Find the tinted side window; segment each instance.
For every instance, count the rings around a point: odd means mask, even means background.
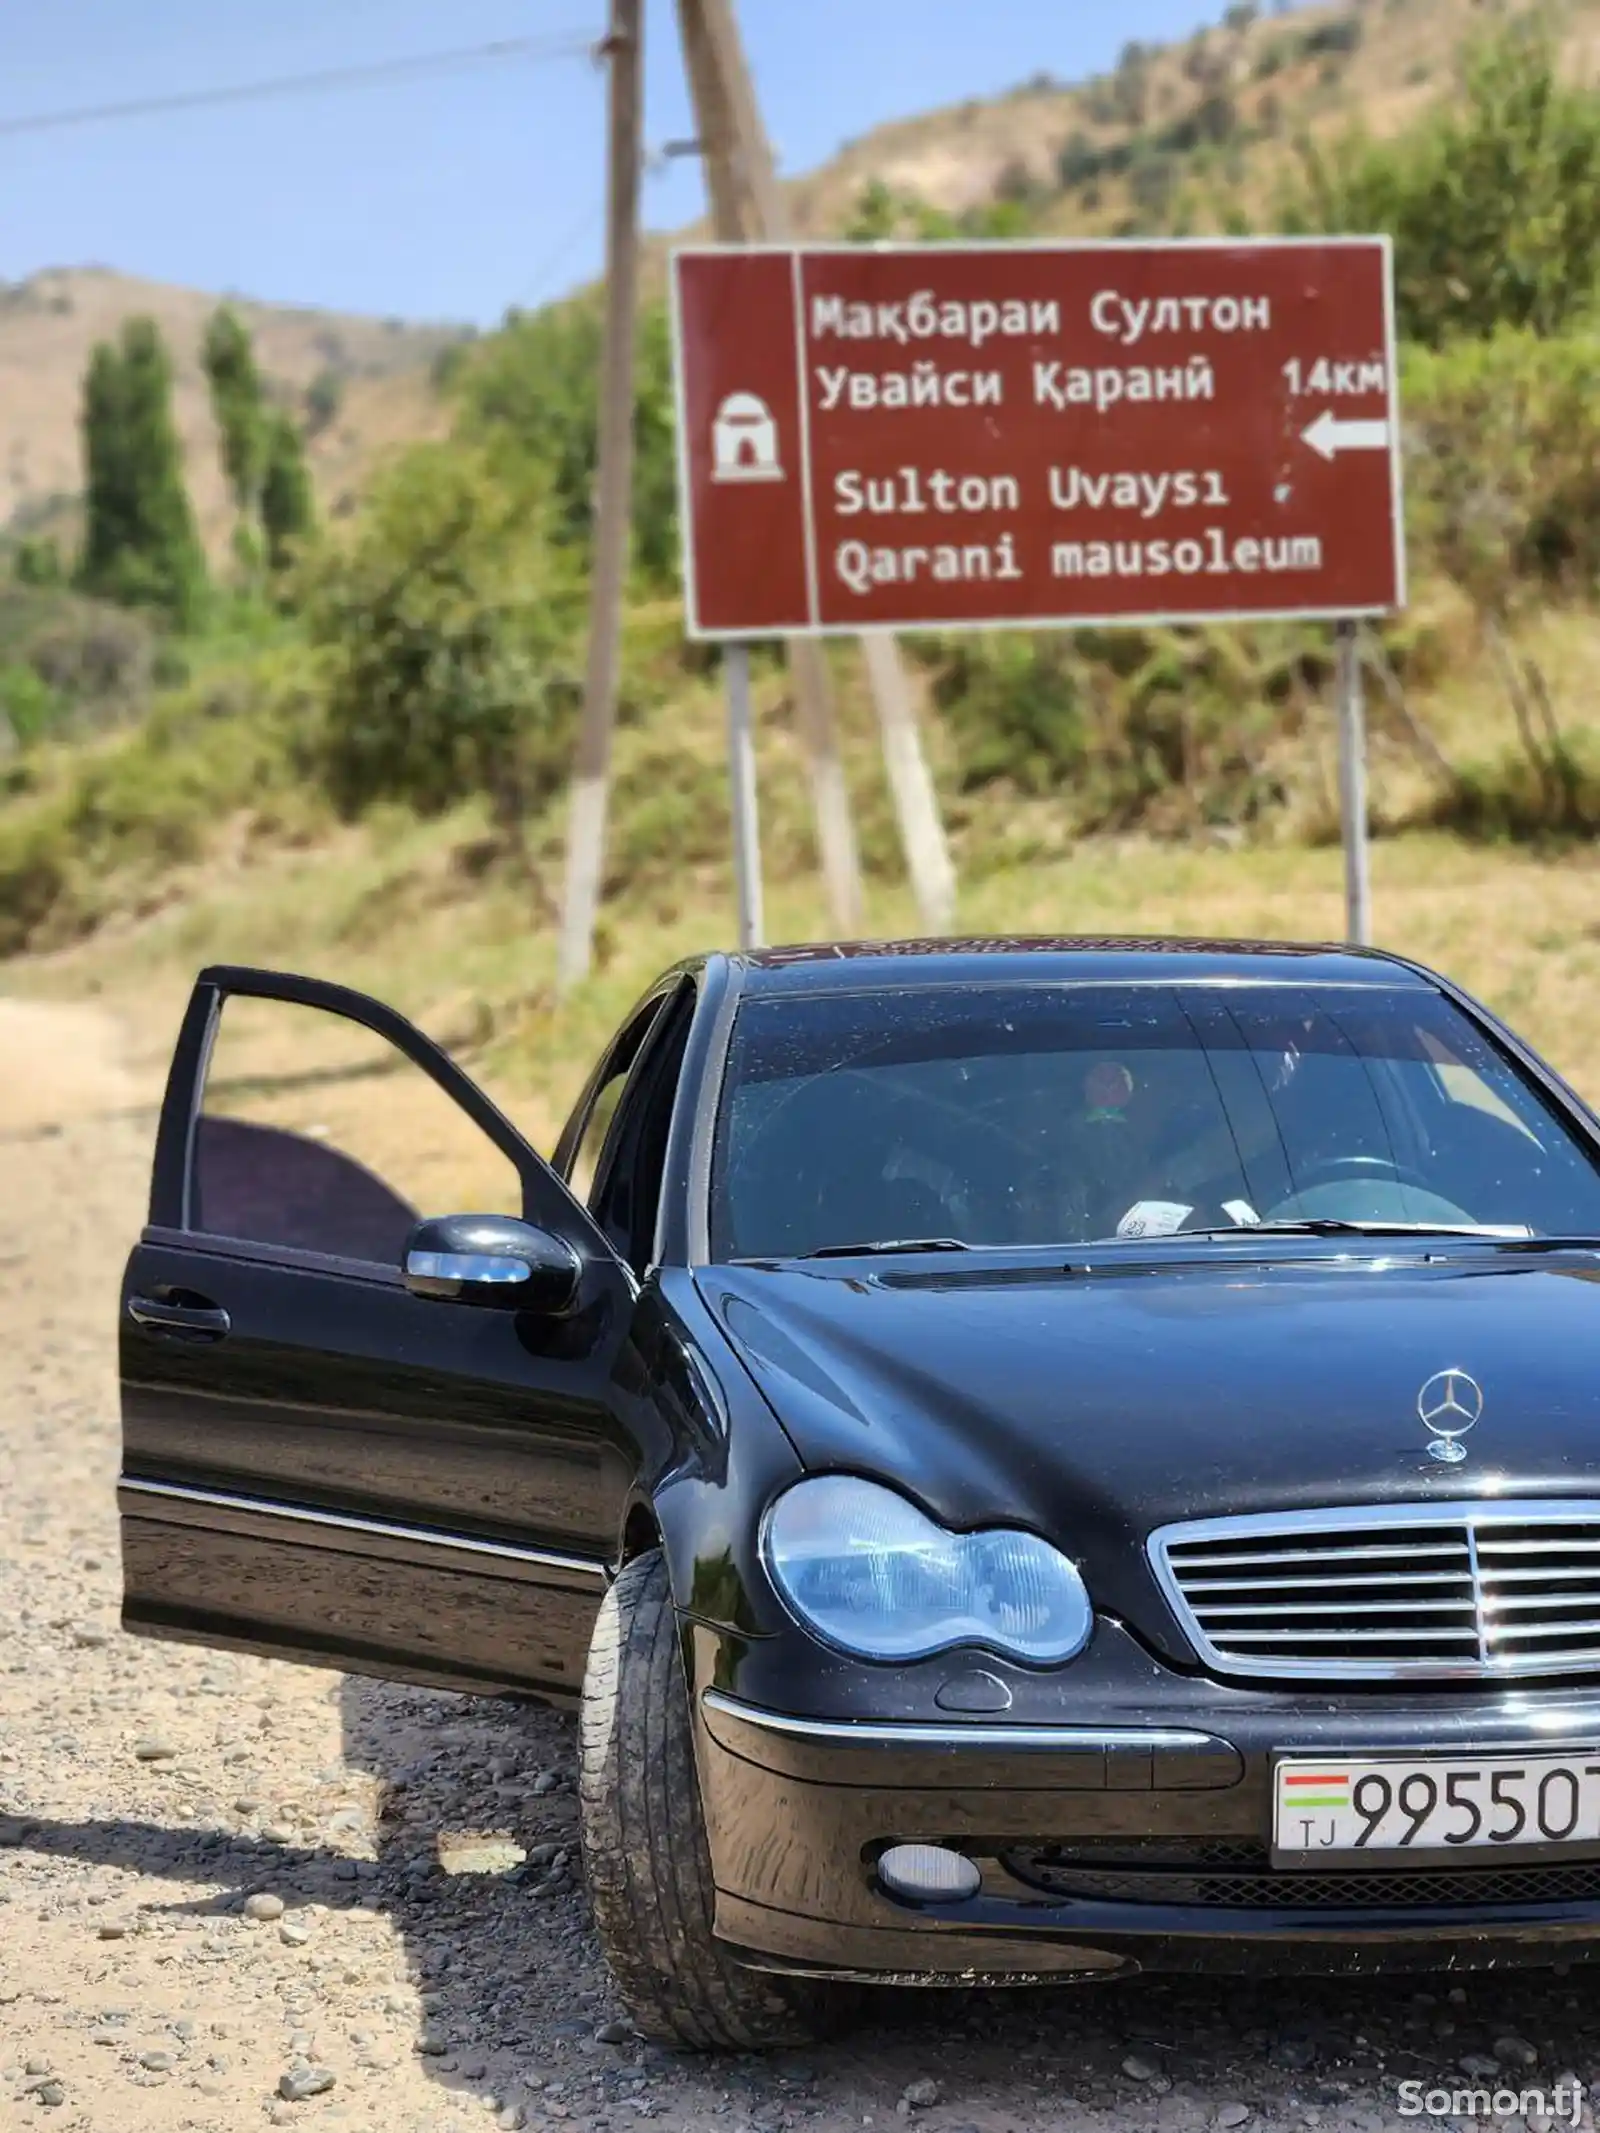
[[[379,1036],[342,1016],[283,1001],[235,996],[223,1004],[206,1076],[192,1159],[190,1224],[200,1232],[398,1267],[408,1231],[424,1215],[460,1212],[521,1213],[521,1182],[510,1162],[427,1074]]]
[[[604,1081],[595,1096],[574,1152],[568,1181],[574,1196],[585,1204],[589,1204],[602,1153],[627,1079],[626,1067],[618,1067]]]
[[[565,1174],[572,1194],[586,1205],[593,1206],[596,1183],[602,1173],[605,1150],[631,1070],[647,1048],[652,1033],[675,994],[652,998],[615,1037],[604,1059],[604,1077],[590,1100]],[[570,1121],[566,1133],[573,1132]]]
[[[590,1203],[599,1223],[621,1256],[642,1274],[652,1259],[668,1136],[696,998],[693,983],[685,981],[654,1024],[623,1092]]]

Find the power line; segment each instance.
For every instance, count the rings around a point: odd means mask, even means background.
[[[604,198],[590,204],[554,244],[536,274],[513,301],[513,308],[520,309],[544,297],[557,271],[600,225],[605,215]],[[645,149],[641,158],[642,176],[646,182],[659,178],[668,170],[673,159],[687,154],[700,152],[698,143],[670,142],[655,150]]]
[[[121,102],[0,119],[0,139],[132,118],[158,115],[327,90],[359,87],[439,73],[470,65],[516,59],[547,61],[588,56],[595,49],[595,38],[572,33],[557,38],[517,38],[408,58],[339,68]]]
[[[535,275],[527,282],[511,307],[519,310],[544,298],[557,272],[573,254],[596,230],[604,218],[606,204],[602,201],[590,204],[554,244]]]

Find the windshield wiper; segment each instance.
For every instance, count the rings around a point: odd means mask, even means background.
[[[1579,1240],[1538,1238],[1515,1226],[1386,1220],[1367,1221],[1329,1216],[1301,1218],[1224,1226],[1173,1233],[1179,1236],[1242,1238],[1260,1235],[1303,1234],[1307,1235],[1414,1236],[1436,1235],[1473,1238],[1518,1247],[1576,1244]]]
[[[965,1241],[948,1237],[930,1237],[906,1239],[881,1239],[852,1243],[827,1245],[796,1256],[804,1259],[961,1251],[973,1249]]]

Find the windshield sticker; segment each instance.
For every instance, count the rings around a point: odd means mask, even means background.
[[[1169,1235],[1178,1231],[1183,1223],[1194,1211],[1192,1206],[1173,1201],[1139,1201],[1122,1217],[1117,1226],[1117,1236],[1128,1238]]]

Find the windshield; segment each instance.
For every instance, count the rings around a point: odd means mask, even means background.
[[[1416,988],[1008,986],[754,998],[736,1015],[714,1149],[710,1240],[714,1259],[800,1255],[867,1242],[946,1239],[982,1246],[1029,1246],[1297,1221],[1503,1226],[1531,1235],[1600,1234],[1600,1171],[1590,1148],[1523,1074],[1442,996]]]

